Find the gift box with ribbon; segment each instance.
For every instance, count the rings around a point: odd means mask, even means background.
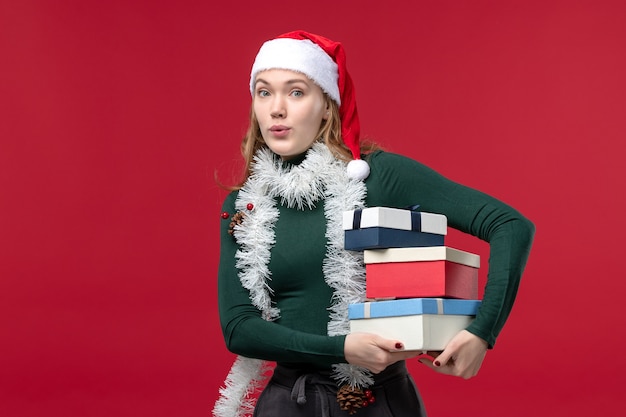
[[[449,341],[460,331],[464,329],[475,319],[481,300],[461,300],[437,298],[415,298],[407,299],[358,303],[349,306],[350,331],[374,333],[386,338],[401,340],[407,350],[443,350]]]
[[[366,297],[373,299],[442,297],[446,298],[473,299],[478,298],[478,271],[480,264],[480,256],[475,254],[445,246],[435,246],[433,247],[396,248],[371,250],[364,250],[364,259],[366,270]]]
[[[413,210],[384,207],[373,207],[363,209],[343,212],[343,229],[345,233],[345,249],[358,251],[366,249],[385,248],[409,247],[444,246],[444,238],[447,233],[447,219],[445,215],[417,211]]]

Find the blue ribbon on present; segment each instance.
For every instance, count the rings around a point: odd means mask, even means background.
[[[358,210],[354,210],[353,217],[353,223],[352,228],[353,230],[357,230],[360,229],[361,218],[362,214],[362,209],[356,209]]]
[[[421,205],[417,204],[403,208],[411,211],[411,231],[421,231],[421,212],[416,211]],[[362,214],[362,209],[354,210],[353,217],[353,222],[352,229],[355,230],[360,229],[360,226]]]
[[[410,206],[406,207],[406,209],[411,211],[411,230],[414,231],[421,231],[421,213],[417,210],[420,206],[421,205],[417,204]]]
[[[411,211],[411,230],[414,231],[421,231],[421,212],[415,211]]]

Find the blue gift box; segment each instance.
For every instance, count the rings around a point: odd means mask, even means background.
[[[343,223],[343,228],[345,232],[345,249],[350,250],[380,249],[385,248],[444,246],[444,238],[447,232],[447,218],[443,215],[409,210],[384,207],[373,207],[363,209],[344,212]]]
[[[357,230],[346,230],[344,234],[345,243],[344,244],[346,250],[360,251],[368,249],[381,249],[390,248],[413,247],[445,246],[444,236],[435,234],[409,231],[377,227]]]
[[[411,298],[407,299],[390,300],[358,303],[349,305],[348,316],[349,319],[362,319],[380,317],[402,316],[423,314],[466,315],[475,316],[482,301],[478,300],[469,300],[434,298]]]
[[[437,351],[443,350],[451,339],[459,332],[465,329],[474,319],[481,302],[477,300],[464,300],[433,298],[416,298],[396,300],[370,302],[354,304],[349,306],[349,320],[351,332],[364,332],[376,334],[386,338],[401,341],[404,345],[404,350]]]

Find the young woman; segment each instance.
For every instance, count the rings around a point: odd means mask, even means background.
[[[403,342],[365,333],[349,333],[347,305],[364,300],[365,279],[362,254],[343,249],[342,212],[370,206],[407,207],[419,204],[422,211],[445,214],[450,226],[490,242],[489,274],[481,308],[470,326],[456,335],[436,358],[419,358],[420,362],[439,372],[469,379],[478,372],[488,348],[492,347],[512,307],[534,234],[534,225],[514,209],[489,196],[449,180],[412,159],[364,146],[359,141],[359,124],[351,78],[346,69],[344,52],[341,44],[304,31],[287,33],[263,44],[256,57],[250,77],[252,104],[250,126],[241,146],[246,165],[245,179],[226,199],[223,206],[219,274],[219,307],[221,324],[228,349],[239,355],[227,378],[213,412],[216,417],[238,416],[253,412],[258,417],[330,416],[426,416],[423,404],[404,362],[420,353],[403,350]],[[266,360],[277,364],[270,379],[255,405],[250,393],[262,383]]]

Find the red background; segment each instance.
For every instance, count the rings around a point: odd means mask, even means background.
[[[517,207],[537,225],[536,239],[513,314],[478,376],[468,381],[437,375],[414,361],[410,366],[432,416],[542,416],[605,415],[621,405],[626,369],[623,308],[624,163],[621,148],[626,132],[626,7],[624,1],[426,1],[370,2],[358,1],[274,2],[0,0],[0,414],[4,416],[125,417],[188,417],[208,415],[233,356],[225,350],[215,310],[219,214],[224,192],[214,183],[215,170],[225,182],[238,172],[238,146],[247,121],[250,98],[247,89],[250,65],[262,41],[298,27],[343,41],[357,90],[363,132],[390,150],[416,158],[449,177],[489,193]],[[452,232],[449,245],[479,253],[487,265],[487,244]]]

